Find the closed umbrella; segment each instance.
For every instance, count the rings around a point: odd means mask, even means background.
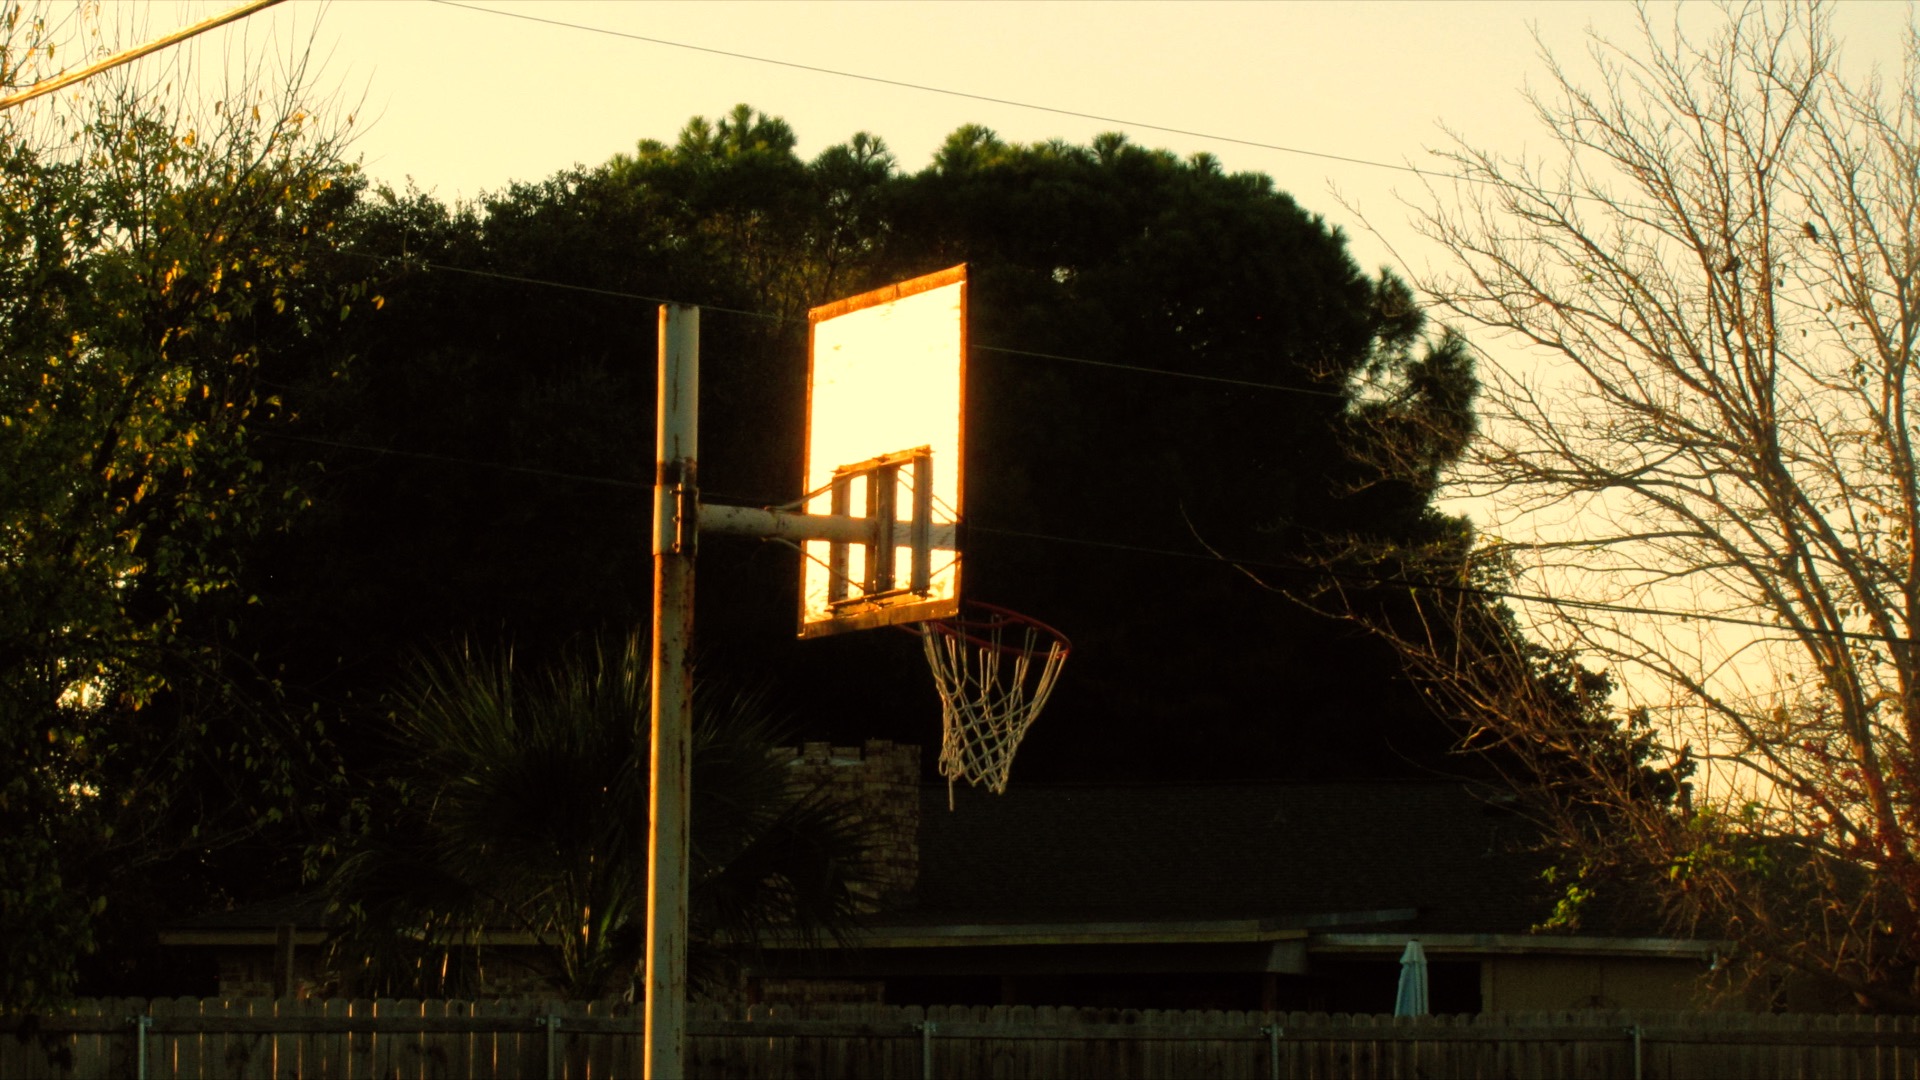
[[[1423,1016],[1429,1014],[1428,963],[1419,940],[1409,939],[1400,960],[1401,968],[1394,1010],[1394,1016]]]

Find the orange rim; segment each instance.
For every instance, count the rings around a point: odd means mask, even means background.
[[[992,603],[968,601],[964,605],[961,613],[951,618],[930,620],[920,625],[949,637],[961,639],[977,647],[1007,654],[1040,658],[1050,655],[1057,646],[1062,657],[1071,651],[1071,643],[1065,634],[1044,622]],[[1000,641],[1000,635],[1009,628],[1033,629],[1049,639],[1045,648],[1039,649],[1008,645]]]

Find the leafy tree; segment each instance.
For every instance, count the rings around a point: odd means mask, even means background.
[[[644,534],[652,399],[650,296],[703,302],[702,475],[709,496],[772,503],[797,492],[804,395],[804,308],[959,260],[971,264],[975,320],[969,391],[973,475],[970,589],[1056,621],[1077,639],[1075,667],[1024,755],[1033,776],[1404,771],[1443,755],[1447,741],[1378,644],[1272,602],[1207,552],[1285,561],[1350,533],[1411,538],[1459,530],[1427,509],[1434,480],[1384,482],[1350,455],[1380,429],[1354,421],[1362,410],[1460,417],[1474,374],[1459,341],[1431,337],[1404,284],[1357,268],[1336,231],[1260,178],[1103,136],[1090,145],[1009,146],[981,127],[958,131],[928,169],[902,174],[880,140],[861,134],[805,162],[782,122],[743,107],[592,169],[572,171],[451,211],[414,195],[368,200],[348,227],[362,251],[386,260],[381,318],[368,326],[352,391],[312,425],[317,438],[400,451],[385,457],[334,449],[322,509],[276,561],[276,596],[315,615],[296,654],[349,658],[313,678],[376,687],[392,657],[446,630],[489,635],[509,625],[524,649],[546,649],[589,626],[639,622],[649,586],[634,540]],[[886,634],[787,649],[794,572],[787,552],[719,537],[704,546],[699,625],[714,653],[767,668],[792,688],[856,681],[890,707],[856,715],[820,699],[794,701],[814,736],[922,738],[933,729],[925,673]],[[1463,428],[1428,446],[1430,475],[1464,439]],[[1076,537],[1074,548],[1016,533]],[[1122,548],[1177,550],[1187,561]]]
[[[673,145],[642,139],[633,155],[618,154],[594,175],[607,186],[647,205],[679,243],[694,245],[712,265],[726,268],[740,296],[784,322],[804,317],[806,308],[841,293],[886,230],[885,199],[895,162],[882,140],[862,132],[807,163],[795,156],[796,137],[789,125],[742,104],[715,121],[693,117]]]
[[[1285,592],[1327,613],[1348,619],[1391,641],[1410,677],[1435,703],[1435,713],[1453,719],[1457,750],[1467,757],[1467,769],[1495,782],[1500,797],[1518,796],[1516,807],[1538,826],[1537,850],[1550,860],[1546,874],[1557,902],[1536,927],[1541,931],[1643,934],[1660,924],[1663,865],[1649,865],[1644,857],[1645,837],[1659,834],[1673,851],[1690,851],[1695,843],[1690,827],[1696,765],[1686,748],[1672,754],[1645,708],[1620,709],[1611,675],[1583,665],[1576,651],[1548,649],[1527,635],[1510,605],[1496,597],[1512,580],[1488,565],[1469,562],[1469,576],[1451,588],[1430,584],[1414,591],[1413,617],[1361,606],[1339,589]],[[1404,581],[1434,583],[1463,565],[1450,545],[1442,558],[1408,558],[1408,551],[1391,552],[1387,564]],[[1667,928],[1689,934],[1709,929],[1693,919]]]
[[[267,555],[250,584],[279,616],[261,628],[296,682],[330,703],[378,693],[408,650],[451,633],[490,637],[509,627],[523,654],[546,655],[587,627],[644,623],[651,574],[635,543],[650,526],[653,297],[696,297],[720,309],[803,310],[816,288],[839,291],[877,209],[888,158],[879,140],[859,136],[807,165],[791,158],[791,132],[749,110],[743,119],[691,126],[676,147],[650,143],[600,169],[570,171],[453,209],[417,193],[379,192],[361,202],[338,230],[369,260],[386,303],[376,317],[349,326],[358,360],[339,393],[303,415],[301,452],[324,465],[311,514]],[[706,319],[702,478],[712,491],[755,496],[797,485],[805,325],[718,312]],[[703,638],[729,643],[744,620],[755,636],[781,638],[779,590],[792,588],[790,563],[769,551],[749,556],[744,572],[711,560],[701,588]],[[810,230],[840,236],[815,245]],[[798,214],[818,227],[783,224]]]
[[[125,78],[99,77],[73,96],[0,114],[0,748],[0,942],[0,1001],[33,1004],[72,990],[79,961],[124,914],[200,882],[205,862],[308,802],[295,789],[295,773],[324,763],[324,739],[280,702],[270,673],[253,668],[233,632],[248,599],[235,588],[241,554],[253,538],[280,526],[299,505],[299,488],[265,469],[255,434],[285,421],[287,389],[333,367],[328,336],[355,297],[326,272],[331,223],[358,183],[340,159],[341,134],[302,110],[297,70],[285,88],[250,80],[206,110]],[[0,9],[0,86],[28,84],[49,74],[56,48],[74,44],[42,14],[10,2]]]
[[[1637,726],[1618,734],[1659,761],[1700,763],[1691,799],[1668,809],[1615,782],[1617,754],[1563,746],[1609,828],[1563,834],[1573,851],[1652,883],[1679,924],[1740,942],[1752,972],[1786,973],[1831,995],[1879,1008],[1920,1009],[1919,654],[1912,647],[1920,601],[1913,542],[1920,525],[1920,461],[1913,448],[1920,253],[1920,74],[1912,44],[1900,79],[1862,82],[1843,75],[1823,5],[1725,8],[1705,38],[1644,22],[1632,47],[1594,40],[1595,86],[1549,56],[1552,81],[1534,100],[1556,156],[1519,162],[1463,146],[1446,157],[1463,178],[1458,205],[1425,211],[1427,232],[1455,256],[1455,273],[1421,283],[1445,312],[1534,347],[1541,369],[1492,372],[1480,432],[1453,474],[1464,492],[1485,494],[1496,517],[1475,558],[1513,568],[1513,583],[1551,602],[1519,605],[1527,635],[1608,671]],[[1512,746],[1551,743],[1553,714],[1519,700],[1474,716]],[[1485,685],[1486,671],[1439,664],[1434,674],[1468,695]]]
[[[1354,422],[1356,413],[1393,394],[1393,410],[1453,414],[1473,395],[1473,369],[1457,339],[1428,339],[1423,315],[1394,276],[1362,272],[1337,232],[1258,174],[1229,174],[1205,154],[1186,160],[1106,134],[1090,144],[1007,145],[984,127],[956,130],[929,168],[901,183],[878,275],[883,278],[964,260],[972,267],[974,319],[968,390],[972,474],[992,480],[969,488],[971,590],[1039,613],[1074,636],[1076,665],[1054,695],[1045,724],[1024,746],[1022,768],[1071,769],[1084,775],[1377,774],[1431,767],[1447,742],[1421,701],[1397,680],[1391,654],[1308,611],[1275,604],[1215,553],[1253,564],[1297,564],[1344,536],[1416,542],[1457,528],[1429,511],[1431,484],[1381,483],[1360,457],[1376,428]],[[1429,442],[1429,456],[1444,461],[1461,440]],[[1021,533],[1071,537],[1080,544],[1027,540]]]
[[[644,956],[649,767],[642,740],[649,704],[645,640],[631,635],[571,651],[544,671],[523,672],[508,649],[492,655],[465,647],[421,662],[391,707],[392,767],[372,812],[376,827],[343,858],[329,890],[350,918],[338,952],[368,981],[408,993],[448,993],[476,972],[452,961],[485,961],[468,943],[490,928],[523,932],[538,943],[555,988],[584,1000],[632,990]],[[760,699],[717,689],[708,681],[696,695],[691,818],[693,860],[689,913],[695,974],[710,984],[724,977],[726,950],[778,926],[808,936],[843,932],[853,918],[865,836],[844,810],[818,793],[794,792],[784,763],[773,755],[781,737]]]

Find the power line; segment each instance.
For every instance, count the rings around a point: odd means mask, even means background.
[[[814,65],[682,42],[601,27],[486,7],[454,0],[433,0],[445,6],[575,30],[814,73],[1082,119],[1337,162],[1406,173],[1417,176],[1499,188],[1513,186],[1497,176],[1481,176],[1351,156],[1190,129],[1109,116]],[[1574,199],[1624,209],[1659,212],[1659,206],[1616,200],[1594,192],[1545,187],[1533,188],[1520,185],[1530,196]]]
[[[1349,395],[1340,391],[1291,386],[1200,373],[1148,367],[1062,354],[974,343],[970,346],[973,350],[1190,380],[1347,401]],[[656,304],[684,304],[711,311],[777,322],[789,321],[776,314],[529,277],[520,275],[451,266],[403,256],[410,266],[482,278]],[[384,263],[384,257],[358,252],[346,252],[352,256]]]
[[[1677,619],[1776,631],[1784,628],[1765,620],[1705,612],[1687,612],[1602,601],[1580,600],[1476,586],[1390,577],[1262,559],[1239,558],[1208,550],[1195,552],[970,523],[965,526],[971,532],[1120,552],[1226,565],[1254,577],[1249,568],[1317,578],[1355,586],[1416,590],[1487,599],[1507,600],[1597,612]],[[269,434],[269,438],[386,456],[497,470],[634,490],[651,490],[651,484],[436,454],[306,437]],[[1816,636],[1888,644],[1912,645],[1912,638],[1835,629],[1809,628]],[[775,502],[708,490],[704,495],[742,505],[773,506]],[[1273,587],[1255,578],[1265,588]]]
[[[274,433],[263,433],[263,437],[278,441],[326,447],[430,462],[496,470],[583,483],[651,491],[654,485],[650,483],[584,475],[433,453]]]
[[[985,345],[973,345],[976,350],[1127,371],[1297,394],[1347,400],[1349,395],[1339,391],[1284,386],[1250,380],[1126,364],[1043,352]]]
[[[972,531],[1119,551],[1227,564],[1253,577],[1248,568],[1317,577],[1366,587],[1391,587],[1515,601],[1600,612],[1681,619],[1777,631],[1784,628],[1765,620],[1703,612],[1686,612],[1610,602],[1570,599],[1475,586],[1370,575],[1335,569],[1229,556],[1210,551],[1205,554],[1147,547],[1117,542],[970,525]],[[1912,644],[1911,638],[1852,631],[1812,629],[1817,635],[1890,644]],[[1256,582],[1267,588],[1273,587],[1255,577]]]
[[[407,258],[409,264],[433,270],[484,278],[658,304],[699,306],[702,310],[720,312],[754,318],[782,321],[781,317],[773,314],[710,304],[696,304],[686,301],[603,288],[533,278],[500,272],[458,267]],[[347,252],[358,257],[382,261],[382,257],[355,252]]]
[[[972,524],[968,528],[982,533],[1188,560],[1225,563],[1253,576],[1247,568],[1316,576],[1363,586],[1420,589],[1619,614],[1674,618],[1776,631],[1781,627],[1763,620],[1699,612],[1685,612],[1596,601],[1586,601],[1466,586],[1363,575],[1329,569],[1195,552],[1146,547],[1118,542],[1044,534]],[[1112,369],[1316,396],[1345,397],[1339,393],[1131,365],[1044,352],[974,344],[973,349]],[[284,439],[352,450],[503,470],[590,483],[646,490],[651,485],[430,454],[280,435]],[[412,265],[527,285],[554,288],[651,303],[686,303],[668,298],[558,282],[524,276],[446,266],[415,259]],[[1906,645],[1911,639],[1842,630],[1816,632],[1845,639]],[[712,305],[697,305],[706,310],[783,322],[776,314]],[[761,505],[752,499],[709,492],[744,504]],[[374,260],[379,256],[350,253]]]
[[[724,57],[906,89],[1141,129],[1363,166],[1398,171],[1426,177],[1485,182],[1469,176],[1267,142],[1056,107],[1029,102],[756,55],[512,11],[501,10],[453,0],[435,0],[444,6]]]
[[[15,94],[0,99],[0,111],[26,102],[84,80],[90,77],[180,43],[200,34],[246,17],[281,2],[281,0],[253,0],[236,9],[167,35],[146,44],[129,49],[82,69],[39,82]]]
[[[1123,118],[778,59],[449,0],[435,0],[444,6],[785,68],[1070,117],[1430,177],[1478,183],[1492,182],[1482,178]],[[1671,618],[1777,631],[1783,628],[1764,620],[1702,612],[1684,612],[1634,605],[1562,598],[1469,586],[1362,575],[1325,568],[1235,558],[1212,552],[1200,553],[970,524],[971,530],[991,534],[1180,559],[1224,563],[1246,572],[1248,568],[1309,575],[1368,586],[1417,589],[1610,613]],[[1008,347],[975,344],[974,350],[1261,389],[1344,399],[1344,393],[1146,367]],[[427,454],[308,439],[293,439],[341,448],[513,471],[577,481],[642,489],[649,485]],[[501,273],[417,262],[427,268],[518,283],[656,303],[679,303],[683,301]],[[1913,639],[1843,630],[1814,629],[1820,636],[1908,645]],[[707,310],[784,322],[777,314],[701,304]],[[1594,198],[1580,193],[1545,191],[1541,194]]]

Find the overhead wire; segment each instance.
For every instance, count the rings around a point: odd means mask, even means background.
[[[699,45],[581,23],[450,0],[434,0],[443,6],[759,63],[972,100],[1275,151],[1440,178],[1473,181],[1477,178],[1451,173],[1213,133],[1100,115],[1033,103]],[[1002,346],[973,344],[975,350],[1233,386],[1344,400],[1349,396],[1344,392],[1275,384],[1230,377],[1157,368]],[[657,303],[677,304],[683,301],[522,277],[504,273],[421,263],[445,271]],[[702,309],[782,322],[781,315],[705,304]]]
[[[433,0],[443,6],[678,49],[812,73],[1109,124],[1239,146],[1410,174],[1419,177],[1498,187],[1503,183],[1497,178],[1341,154],[1235,136],[1094,113],[811,64],[702,45],[453,0]],[[1653,210],[1657,208],[1638,204],[1620,203],[1597,192],[1539,188],[1535,194]]]
[[[1632,605],[1561,598],[1460,585],[1358,575],[1348,572],[1206,553],[1188,552],[969,524],[977,532],[1191,560],[1219,562],[1239,568],[1291,573],[1312,573],[1358,585],[1430,590],[1609,613],[1673,618],[1778,631],[1780,626],[1763,620],[1700,612],[1683,612]],[[1007,347],[972,344],[974,350],[1058,361],[1111,369],[1291,393],[1344,398],[1342,393],[1155,368]],[[473,466],[482,466],[547,477],[649,490],[651,485],[416,452],[279,435],[283,439],[354,450]],[[547,287],[658,304],[686,303],[675,299],[496,272],[448,266],[409,257],[409,265],[532,286]],[[1912,639],[1852,631],[1820,631],[1824,636],[1896,644],[1909,644]],[[779,322],[779,315],[716,305],[695,305],[707,310]],[[740,497],[711,493],[749,505],[777,505]],[[381,259],[364,253],[351,253],[367,258]]]
[[[694,306],[702,310],[780,322],[788,321],[777,314],[536,278],[520,275],[440,264],[410,256],[383,256],[360,252],[346,252],[352,256],[377,261],[400,258],[409,266],[482,278],[650,303]],[[1056,353],[977,343],[969,343],[973,351],[1024,357],[1173,378],[1308,396],[1345,400],[1350,395],[1337,391],[1294,386],[1194,372],[1143,366]]]
[[[1360,585],[1431,590],[1610,613],[1673,618],[1778,631],[1780,626],[1763,620],[1700,612],[1683,612],[1648,607],[1561,598],[1452,584],[1355,575],[1350,572],[1219,555],[1151,548],[1114,542],[1036,533],[969,524],[971,531],[1192,560],[1220,562],[1245,570],[1249,567],[1278,572],[1313,573]],[[974,344],[974,350],[1089,365],[1096,367],[1317,396],[1346,397],[1339,393],[1104,361],[1029,350]],[[360,451],[500,469],[592,483],[650,490],[651,485],[409,451],[286,436],[276,437]],[[509,274],[440,265],[410,258],[410,265],[527,285],[548,287],[651,303],[678,304],[680,300]],[[1907,645],[1913,639],[1851,631],[1819,631],[1823,636]],[[778,315],[716,305],[696,305],[704,309],[780,322]],[[737,496],[711,493],[749,505],[775,505]],[[381,257],[355,253],[374,260]]]
[[[443,6],[808,72],[1142,129],[1436,178],[1485,183],[1483,178],[1110,116],[762,56],[450,0],[434,0]],[[1361,575],[1324,568],[1236,558],[1212,552],[1199,553],[970,524],[971,530],[990,534],[1231,565],[1244,571],[1249,567],[1278,572],[1307,573],[1374,587],[1404,587],[1610,613],[1673,618],[1778,631],[1783,628],[1765,620],[1703,612],[1682,612],[1643,606],[1562,598],[1472,586]],[[1280,392],[1345,399],[1345,393],[1119,363],[1011,347],[973,344],[973,350]],[[685,301],[415,260],[414,265],[453,273],[654,303],[679,304]],[[495,468],[585,482],[644,488],[648,485],[420,453],[307,439],[294,439],[348,449]],[[1816,630],[1821,636],[1909,645],[1913,639],[1845,630]],[[702,303],[702,309],[748,317],[784,321],[776,314]],[[1593,198],[1579,193],[1546,191],[1542,194]]]
[[[782,321],[779,316],[768,313],[641,294],[623,291],[535,278],[495,271],[489,271],[435,263],[402,256],[406,264],[438,271],[616,298],[627,299],[659,304],[697,306],[706,311],[714,311],[754,318]],[[347,254],[378,261],[391,258],[359,252],[348,252]]]
[[[1418,590],[1616,614],[1668,618],[1781,632],[1787,628],[1766,620],[1707,612],[1681,611],[1603,601],[1582,600],[1463,584],[1368,574],[1342,569],[1220,554],[1212,550],[1186,551],[1118,541],[1059,535],[969,522],[963,527],[970,532],[1113,551],[1225,565],[1249,574],[1249,568],[1325,579],[1356,586]],[[269,438],[386,456],[496,470],[650,492],[652,484],[423,452],[299,436],[268,434]],[[1888,644],[1911,645],[1914,638],[1855,631],[1808,628],[1816,636]],[[702,494],[737,505],[770,508],[793,505],[731,493],[703,489]],[[787,543],[804,551],[802,545]]]
[[[975,101],[1254,148],[1407,173],[1427,177],[1477,182],[1475,177],[1440,171],[1244,138],[1091,113],[1030,102],[735,51],[525,13],[493,8],[452,0],[434,0],[443,6],[745,61]]]
[[[489,469],[583,483],[619,487],[634,490],[652,490],[652,483],[578,474],[434,453],[278,433],[265,432],[262,437],[277,441],[295,443],[431,462]]]

